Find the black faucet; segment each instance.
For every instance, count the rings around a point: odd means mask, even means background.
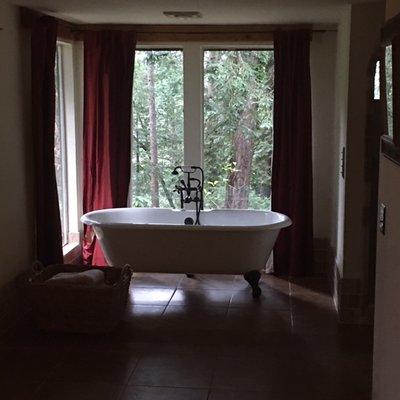
[[[186,175],[186,179],[182,179],[179,181],[179,185],[175,185],[175,191],[180,195],[180,199],[181,209],[183,209],[185,204],[189,204],[194,202],[196,207],[196,218],[195,225],[200,225],[200,213],[204,206],[203,198],[204,176],[204,172],[202,168],[197,166],[192,166],[188,167],[182,166],[178,166],[174,168],[172,175],[178,175],[182,173]],[[191,175],[199,171],[201,175],[201,179],[195,178]]]

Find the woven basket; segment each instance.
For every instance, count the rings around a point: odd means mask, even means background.
[[[45,268],[40,263],[35,263],[29,276],[25,281],[24,289],[31,307],[35,323],[39,329],[58,331],[93,333],[107,332],[112,330],[120,320],[126,306],[132,272],[130,266],[120,267],[108,267],[100,268],[105,274],[105,285],[89,287],[78,286],[70,284],[60,286],[45,282],[59,272],[81,272],[94,268],[86,266],[62,264],[50,265]]]

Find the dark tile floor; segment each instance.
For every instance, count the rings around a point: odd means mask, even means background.
[[[22,323],[0,339],[0,395],[1,399],[44,400],[247,400],[365,400],[370,399],[371,383],[371,329],[366,327],[344,326],[338,325],[326,283],[320,278],[300,279],[289,281],[266,275],[262,277],[262,297],[257,301],[253,300],[250,289],[242,277],[197,275],[193,280],[181,275],[136,274],[131,285],[130,298],[124,319],[116,331],[111,334],[93,336],[43,333],[34,329],[29,322]]]

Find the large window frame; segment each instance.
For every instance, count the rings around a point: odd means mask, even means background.
[[[65,174],[63,181],[66,188],[64,202],[67,206],[64,230],[67,239],[64,243],[63,252],[66,261],[74,260],[79,254],[82,231],[82,226],[79,219],[82,212],[81,178],[82,174],[82,157],[83,84],[83,43],[65,40],[58,40],[57,45],[59,66],[61,73],[61,87],[62,119],[64,127],[63,144],[65,148]],[[268,40],[262,43],[221,41],[217,43],[213,41],[184,41],[152,42],[142,41],[137,44],[137,50],[154,50],[158,49],[171,50],[181,50],[183,54],[184,128],[184,152],[183,157],[185,165],[196,165],[203,166],[204,150],[203,123],[204,78],[203,73],[204,57],[204,51],[209,50],[239,49],[248,50],[273,50],[273,42]]]
[[[64,240],[63,241],[63,252],[65,261],[73,261],[79,253],[80,245],[81,226],[79,219],[82,212],[81,205],[81,195],[79,178],[81,174],[81,159],[82,141],[79,134],[82,130],[78,123],[81,112],[81,103],[76,93],[79,89],[79,83],[76,78],[76,71],[78,66],[76,62],[76,46],[73,42],[57,40],[57,78],[60,130],[60,135],[62,171],[62,179],[63,193],[61,201],[63,202],[62,214],[63,222],[62,227]]]
[[[263,43],[239,42],[223,42],[217,43],[213,41],[190,41],[186,42],[162,42],[158,43],[137,42],[136,50],[181,50],[183,54],[183,85],[184,113],[183,117],[184,151],[183,157],[185,165],[195,165],[204,167],[204,117],[203,113],[204,107],[204,52],[208,50],[266,50],[273,51],[273,41],[267,41]]]

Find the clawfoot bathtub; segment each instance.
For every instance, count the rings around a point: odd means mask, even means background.
[[[254,297],[259,296],[261,292],[258,286],[260,275],[259,271],[264,268],[272,250],[280,230],[291,225],[291,220],[281,213],[250,210],[206,210],[201,212],[200,225],[185,225],[184,222],[187,217],[195,218],[194,211],[153,208],[120,208],[94,211],[86,214],[81,218],[82,222],[93,227],[107,261],[111,265],[119,265],[130,264],[136,272],[243,274],[252,287]]]

